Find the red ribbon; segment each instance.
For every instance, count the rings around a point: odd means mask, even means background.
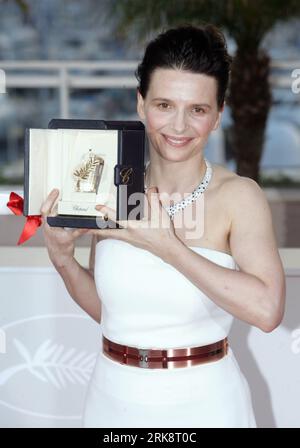
[[[26,221],[24,227],[17,244],[19,245],[23,243],[32,237],[36,233],[37,229],[42,223],[42,219],[41,215],[30,215],[26,217]],[[23,215],[23,210],[24,202],[23,198],[14,192],[11,192],[7,206],[15,215]]]

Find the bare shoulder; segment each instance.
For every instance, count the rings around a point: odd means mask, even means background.
[[[224,203],[231,218],[231,224],[229,238],[230,247],[234,258],[242,271],[255,275],[267,284],[270,284],[275,294],[283,294],[284,284],[284,274],[277,243],[270,206],[264,191],[254,179],[238,175],[233,172],[233,176],[228,175],[221,186]]]
[[[230,170],[226,167],[222,165],[214,163],[212,165],[213,174],[212,177],[212,182],[211,182],[213,190],[218,191],[223,190],[225,186],[229,185],[232,181],[239,177],[236,173]]]
[[[277,254],[277,245],[270,206],[264,191],[254,179],[239,175],[221,167],[217,176],[219,179],[219,192],[218,197],[221,202],[221,206],[225,209],[230,222],[229,240],[231,251],[239,262],[241,266],[248,267],[251,262],[256,263],[257,256],[255,255],[260,249],[264,251],[264,256],[268,261]],[[251,261],[250,254],[254,251],[253,256]]]
[[[215,164],[214,166],[216,174],[216,182],[223,202],[226,206],[228,210],[241,206],[241,203],[251,205],[251,203],[258,205],[259,201],[266,206],[268,205],[267,199],[264,191],[254,179],[239,175],[220,165]]]

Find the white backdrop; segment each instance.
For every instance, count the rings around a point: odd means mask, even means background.
[[[0,267],[1,300],[0,343],[0,427],[80,427],[86,389],[94,364],[97,351],[101,345],[101,326],[84,313],[73,301],[67,291],[61,278],[52,267],[34,268]],[[286,315],[281,326],[271,333],[266,333],[238,321],[234,325],[230,335],[230,342],[252,391],[253,403],[257,421],[259,427],[299,427],[300,377],[300,273],[295,271],[287,276],[288,291]]]

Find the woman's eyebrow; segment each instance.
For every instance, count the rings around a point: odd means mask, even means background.
[[[211,106],[209,104],[205,103],[196,103],[191,105],[194,107],[206,107],[210,109],[211,109]],[[151,101],[160,101],[169,102],[173,102],[172,100],[167,98],[166,98],[159,97],[155,98]]]
[[[198,104],[192,104],[193,107],[205,107],[209,109],[211,109],[211,106],[209,104],[205,103],[200,103]]]
[[[162,98],[158,97],[157,98],[153,98],[153,101],[170,101],[171,103],[172,100],[166,98]]]

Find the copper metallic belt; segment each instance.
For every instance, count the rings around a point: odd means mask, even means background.
[[[228,352],[228,342],[227,338],[211,344],[203,346],[187,348],[165,349],[141,349],[136,347],[132,347],[116,343],[109,340],[102,334],[103,347],[103,351],[109,358],[122,364],[138,367],[147,368],[169,368],[167,369],[174,368],[191,366],[218,360],[224,357]]]

